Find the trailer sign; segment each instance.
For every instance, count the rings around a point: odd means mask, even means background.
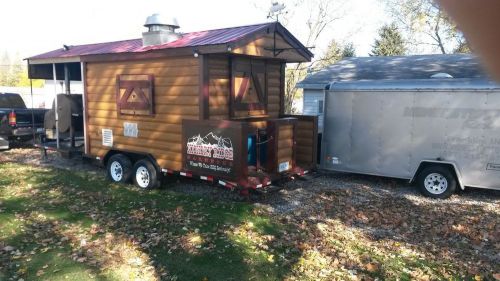
[[[184,168],[189,171],[193,171],[202,174],[214,175],[230,179],[236,178],[239,171],[241,156],[241,128],[211,126],[211,122],[184,120],[184,123],[191,123],[183,126],[183,146]]]
[[[207,157],[211,157],[215,159],[233,160],[233,149],[231,139],[216,135],[212,132],[203,137],[199,133],[197,136],[193,136],[188,140],[187,147],[187,154],[190,155],[202,156]]]
[[[208,134],[204,135],[199,134],[189,137],[186,144],[187,151],[186,152],[187,165],[189,170],[194,170],[198,169],[203,170],[209,170],[213,172],[229,174],[232,172],[234,154],[232,142],[230,138],[218,135],[210,131]]]
[[[189,138],[187,144],[187,151],[186,153],[189,167],[194,168],[210,170],[214,172],[231,173],[232,168],[233,152],[232,142],[230,138],[225,138],[222,136],[216,136],[213,132],[209,132],[208,134],[202,137],[200,134]]]

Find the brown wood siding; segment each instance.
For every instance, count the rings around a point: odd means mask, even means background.
[[[267,79],[268,90],[267,88],[268,115],[273,118],[278,118],[280,114],[281,98],[280,93],[281,93],[280,89],[281,85],[280,81],[281,75],[281,63],[279,62],[269,61],[267,65]]]
[[[278,133],[278,149],[277,153],[278,165],[283,162],[288,161],[291,168],[293,164],[293,153],[294,131],[294,125],[283,125],[279,126]]]
[[[208,61],[209,89],[209,119],[214,120],[220,120],[229,119],[229,106],[230,84],[229,56],[209,56]]]
[[[315,169],[317,162],[317,153],[318,131],[318,116],[288,115],[286,117],[292,117],[298,119],[297,125],[296,146],[295,150],[296,152],[296,162],[298,166],[304,169]]]
[[[103,157],[111,148],[102,146],[102,129],[108,128],[113,130],[113,149],[151,154],[162,168],[182,170],[181,137],[181,125],[182,119],[199,119],[199,60],[191,56],[149,60],[123,62],[97,62],[87,63],[86,70],[88,133],[90,141],[90,155]],[[123,74],[143,74],[154,75],[154,117],[142,116],[122,115],[118,118],[116,103],[116,76]],[[124,137],[123,122],[132,122],[138,124],[138,138]]]

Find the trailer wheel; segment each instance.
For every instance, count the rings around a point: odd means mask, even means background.
[[[132,173],[132,164],[129,158],[123,154],[115,154],[110,157],[107,163],[107,175],[110,180],[116,183],[128,183],[131,177]]]
[[[421,193],[428,197],[435,198],[444,199],[448,198],[455,192],[457,184],[456,180],[453,174],[447,168],[440,166],[431,166],[423,169],[420,173],[418,177],[418,185]]]
[[[133,180],[135,185],[143,189],[151,189],[159,187],[160,183],[157,171],[155,167],[150,161],[146,159],[142,159],[135,163],[133,171],[134,171]]]

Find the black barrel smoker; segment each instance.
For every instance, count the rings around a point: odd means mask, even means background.
[[[47,144],[55,143],[59,142],[59,146],[71,149],[83,146],[84,125],[83,116],[83,103],[81,94],[57,94],[57,103],[54,101],[50,110],[45,113],[44,124],[45,133],[40,143]],[[58,122],[55,121],[57,117]]]

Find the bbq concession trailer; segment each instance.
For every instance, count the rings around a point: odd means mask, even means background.
[[[231,188],[260,189],[270,185],[272,181],[292,176],[302,175],[315,168],[316,158],[317,117],[284,115],[284,80],[286,63],[311,61],[312,53],[278,22],[188,33],[177,33],[178,24],[174,21],[164,21],[156,14],[148,18],[145,26],[149,28],[140,39],[75,46],[69,46],[29,58],[29,74],[31,79],[83,80],[84,134],[83,154],[100,161],[107,169],[108,177],[114,182],[126,182],[132,179],[141,188],[157,187],[161,175],[176,174],[211,181]]]

